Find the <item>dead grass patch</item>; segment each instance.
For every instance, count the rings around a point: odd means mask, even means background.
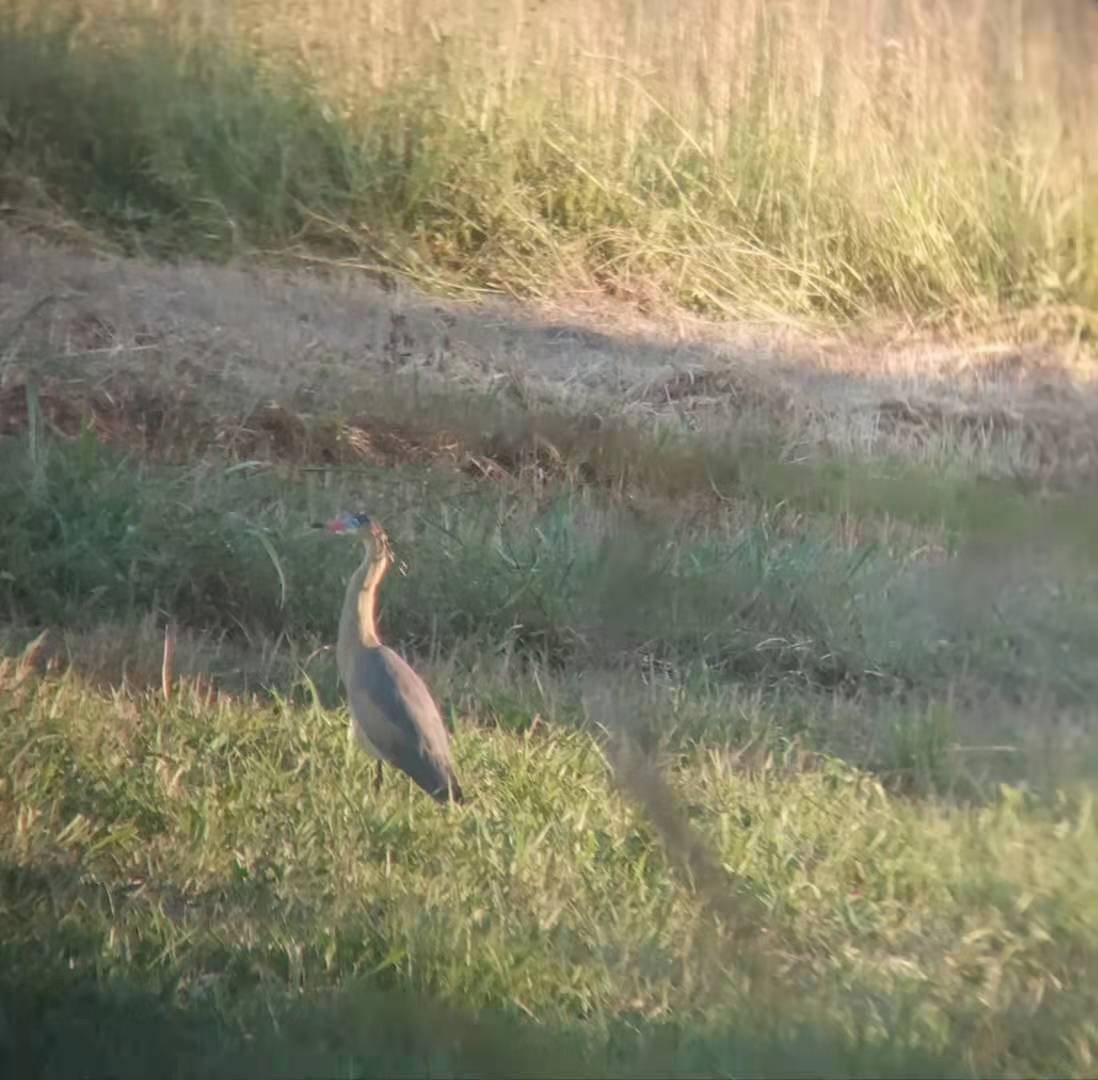
[[[213,445],[240,457],[272,458],[306,464],[436,462],[499,482],[514,477],[541,483],[565,476],[620,489],[642,474],[679,497],[713,488],[704,453],[682,447],[683,435],[724,446],[760,441],[799,461],[886,456],[1069,487],[1093,479],[1098,462],[1098,369],[1084,341],[1068,347],[1019,340],[947,342],[936,336],[815,335],[791,327],[727,326],[684,315],[661,320],[587,300],[569,314],[560,304],[524,307],[498,300],[466,304],[434,300],[403,289],[387,290],[331,269],[324,278],[267,266],[158,265],[55,247],[0,229],[0,432],[17,433],[27,423],[21,385],[34,378],[48,422],[70,436],[87,420],[102,437],[153,452],[172,445],[180,458]]]

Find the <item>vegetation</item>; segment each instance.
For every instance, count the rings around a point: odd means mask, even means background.
[[[1098,813],[1098,587],[1094,477],[1098,436],[1088,324],[1098,293],[1093,4],[887,2],[608,4],[156,3],[151,0],[0,0],[0,514],[0,1073],[25,1076],[1091,1076],[1098,1056]],[[438,808],[392,770],[375,793],[369,759],[351,745],[331,648],[343,585],[361,552],[312,525],[339,507],[368,508],[391,533],[399,562],[382,590],[381,635],[413,660],[441,702],[469,803]],[[988,357],[878,348],[866,334],[713,346],[659,336],[635,305],[686,319],[684,308],[839,325],[880,316],[971,323],[1009,313],[1016,346]],[[629,333],[544,322],[532,309],[463,306],[408,291],[406,281],[468,296],[501,289],[566,304],[597,291],[630,301]],[[380,286],[220,264],[238,255],[383,277]],[[71,235],[147,257],[106,262],[40,240]],[[1062,349],[1017,344],[1054,317],[1072,335]]]
[[[71,441],[52,434],[31,402],[27,431],[2,443],[1,596],[10,616],[2,683],[3,999],[8,1060],[15,1071],[142,1073],[167,1054],[179,1075],[456,1073],[812,1075],[1086,1074],[1093,1041],[1096,880],[1085,855],[1092,844],[1094,581],[1089,558],[1054,559],[1045,576],[1002,577],[992,606],[968,610],[956,561],[927,564],[917,540],[842,544],[826,510],[808,518],[746,493],[692,523],[675,522],[674,503],[638,519],[600,487],[560,480],[550,491],[520,481],[490,488],[440,464],[333,470],[326,484],[272,459],[231,462],[212,452],[186,466],[140,460],[85,433]],[[476,799],[461,812],[432,809],[395,774],[375,797],[364,757],[349,746],[328,641],[343,577],[359,554],[309,523],[365,491],[411,566],[385,590],[384,633],[416,652],[457,733],[459,764]],[[173,669],[161,672],[163,619],[182,626]],[[43,623],[65,636],[29,642]]]
[[[593,9],[574,4],[393,3],[281,2],[220,5],[5,0],[0,11],[0,121],[13,155],[5,183],[33,200],[38,177],[51,197],[139,250],[225,252],[255,249],[399,271],[431,287],[544,294],[599,289],[649,304],[661,301],[744,316],[977,318],[1032,305],[1086,307],[1098,299],[1098,179],[1092,155],[1098,124],[1098,86],[1093,63],[1098,14],[1087,0],[983,2],[959,10],[938,0],[684,3],[670,13],[623,0]]]
[[[723,867],[728,890],[709,902],[676,873],[651,830],[609,789],[606,767],[589,739],[558,724],[525,736],[461,725],[460,766],[477,791],[466,812],[437,812],[394,774],[374,797],[366,759],[348,747],[342,716],[319,708],[223,699],[212,705],[185,689],[168,704],[143,695],[94,695],[74,679],[10,683],[4,689],[3,992],[11,1073],[63,1076],[86,1072],[139,1076],[168,1062],[176,1075],[363,1075],[484,1073],[504,1075],[933,1075],[1086,1072],[1094,1020],[1093,805],[1070,797],[1043,810],[1014,788],[979,810],[909,802],[835,761],[805,772],[777,762],[745,770],[700,747],[676,767],[673,788]],[[450,1005],[417,1003],[414,992]]]

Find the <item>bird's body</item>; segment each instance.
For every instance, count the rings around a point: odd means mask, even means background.
[[[437,706],[423,680],[401,656],[378,640],[376,628],[376,592],[393,558],[385,533],[364,515],[344,516],[328,524],[331,531],[348,531],[349,523],[369,525],[370,551],[348,585],[341,614],[337,647],[337,663],[351,715],[351,730],[358,744],[378,758],[378,782],[383,761],[405,772],[420,787],[439,801],[462,801],[462,792],[451,764],[448,735]]]

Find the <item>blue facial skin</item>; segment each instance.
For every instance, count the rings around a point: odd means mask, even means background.
[[[314,523],[313,527],[326,529],[331,532],[354,532],[363,527],[371,525],[371,519],[365,511],[355,512],[343,511],[325,523]]]

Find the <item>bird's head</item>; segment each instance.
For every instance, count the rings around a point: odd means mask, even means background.
[[[322,528],[330,533],[354,535],[363,542],[372,542],[376,544],[379,551],[391,557],[391,549],[387,535],[379,523],[374,520],[364,511],[355,511],[341,510],[325,523],[315,523],[314,528]]]
[[[343,510],[324,523],[318,523],[313,527],[326,529],[329,533],[346,533],[357,534],[371,530],[376,525],[365,511],[356,512]]]

